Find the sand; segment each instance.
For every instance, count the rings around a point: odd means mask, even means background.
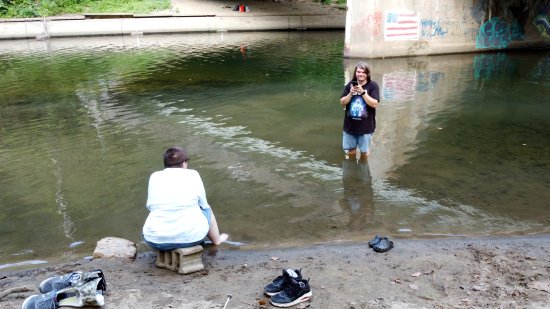
[[[312,300],[299,304],[295,308],[523,308],[550,308],[550,236],[545,235],[524,237],[405,240],[394,239],[395,247],[386,253],[376,253],[365,243],[322,244],[305,247],[255,251],[242,250],[227,244],[216,247],[209,247],[203,252],[204,270],[186,276],[156,267],[154,252],[139,253],[135,261],[112,259],[81,260],[48,267],[0,273],[0,291],[15,287],[27,286],[35,291],[11,294],[0,300],[0,308],[19,308],[26,297],[38,293],[37,286],[44,279],[78,270],[88,271],[98,268],[104,271],[108,283],[105,308],[223,308],[229,294],[233,295],[226,308],[271,308],[268,297],[263,294],[262,288],[282,272],[283,268],[301,269],[304,276],[309,279],[313,295]]]

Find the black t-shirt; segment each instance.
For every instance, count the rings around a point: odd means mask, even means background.
[[[345,113],[344,118],[343,130],[348,133],[353,134],[370,134],[374,133],[376,126],[376,109],[372,108],[365,101],[366,107],[366,116],[362,119],[357,120],[350,117],[349,109],[351,104],[347,104]],[[379,88],[377,83],[371,80],[361,87],[367,92],[367,94],[371,97],[379,101],[380,101]],[[341,96],[342,97],[346,96],[350,92],[351,86],[351,82],[346,85]]]

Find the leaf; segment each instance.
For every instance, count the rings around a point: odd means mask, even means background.
[[[413,277],[418,277],[422,274],[419,272],[416,272],[410,275]]]

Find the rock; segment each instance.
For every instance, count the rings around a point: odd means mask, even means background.
[[[118,258],[129,259],[133,260],[136,256],[137,250],[135,243],[125,239],[116,237],[107,237],[98,241],[95,249],[93,254],[93,258]]]

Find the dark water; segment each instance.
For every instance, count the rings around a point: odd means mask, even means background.
[[[182,145],[190,151],[191,167],[199,171],[222,230],[243,249],[369,239],[375,234],[387,234],[393,237],[415,237],[549,233],[550,218],[550,52],[541,51],[372,60],[373,77],[379,84],[384,98],[378,110],[378,127],[369,163],[342,161],[341,140],[342,111],[337,100],[356,60],[342,59],[343,36],[342,32],[308,33],[255,33],[102,38],[70,40],[0,42],[0,197],[0,268],[90,255],[97,240],[107,236],[119,236],[138,242],[140,250],[148,250],[139,237],[147,212],[144,206],[149,173],[162,168],[162,152],[167,146]]]

